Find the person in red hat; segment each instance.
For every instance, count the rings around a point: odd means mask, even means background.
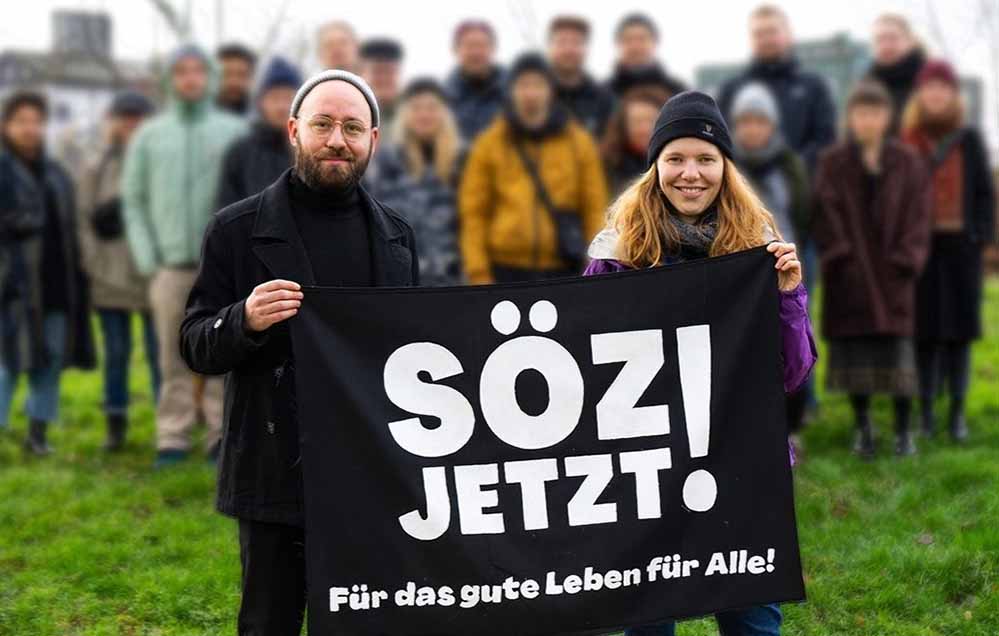
[[[902,120],[902,139],[926,159],[932,178],[932,241],[929,259],[917,286],[916,331],[923,433],[928,437],[934,435],[933,402],[941,381],[945,378],[950,389],[949,430],[954,441],[963,441],[967,436],[964,407],[970,372],[970,343],[981,336],[981,317],[983,278],[983,247],[994,235],[994,213],[996,202],[989,162],[981,134],[966,123],[957,75],[951,65],[941,59],[926,62],[917,78],[916,89],[905,110]]]

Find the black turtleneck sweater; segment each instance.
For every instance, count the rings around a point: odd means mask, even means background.
[[[317,286],[369,286],[373,284],[368,216],[356,186],[345,193],[321,193],[310,189],[293,174],[291,178],[291,204],[292,214],[314,274]]]

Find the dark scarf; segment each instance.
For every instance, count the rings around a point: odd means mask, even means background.
[[[667,206],[670,212],[667,217],[668,222],[679,238],[679,243],[671,250],[667,262],[676,263],[707,258],[712,244],[718,234],[718,219],[717,202],[713,202],[706,211],[701,214],[695,223],[687,223],[682,220],[675,207],[667,200]]]
[[[871,74],[883,83],[894,93],[903,91],[907,94],[914,84],[915,80],[925,61],[925,54],[919,49],[915,49],[893,65],[874,65],[871,70]]]
[[[773,60],[754,59],[751,63],[749,70],[750,74],[756,77],[765,79],[770,78],[778,78],[791,76],[797,71],[798,63],[797,59],[792,55],[786,55],[786,56]]]

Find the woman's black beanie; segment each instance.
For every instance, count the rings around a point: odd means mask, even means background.
[[[731,159],[733,154],[732,141],[726,124],[714,99],[706,93],[695,91],[686,91],[676,95],[667,101],[660,111],[649,145],[647,158],[649,167],[655,163],[664,146],[674,139],[685,137],[694,137],[705,140],[719,148],[723,155]]]

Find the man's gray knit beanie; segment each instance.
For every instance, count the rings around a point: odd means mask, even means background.
[[[316,86],[323,82],[336,80],[346,82],[354,86],[362,93],[370,108],[372,120],[372,127],[378,127],[380,120],[379,108],[374,93],[368,84],[359,75],[343,70],[326,70],[312,76],[298,89],[291,106],[290,117],[296,117],[304,99]]]

